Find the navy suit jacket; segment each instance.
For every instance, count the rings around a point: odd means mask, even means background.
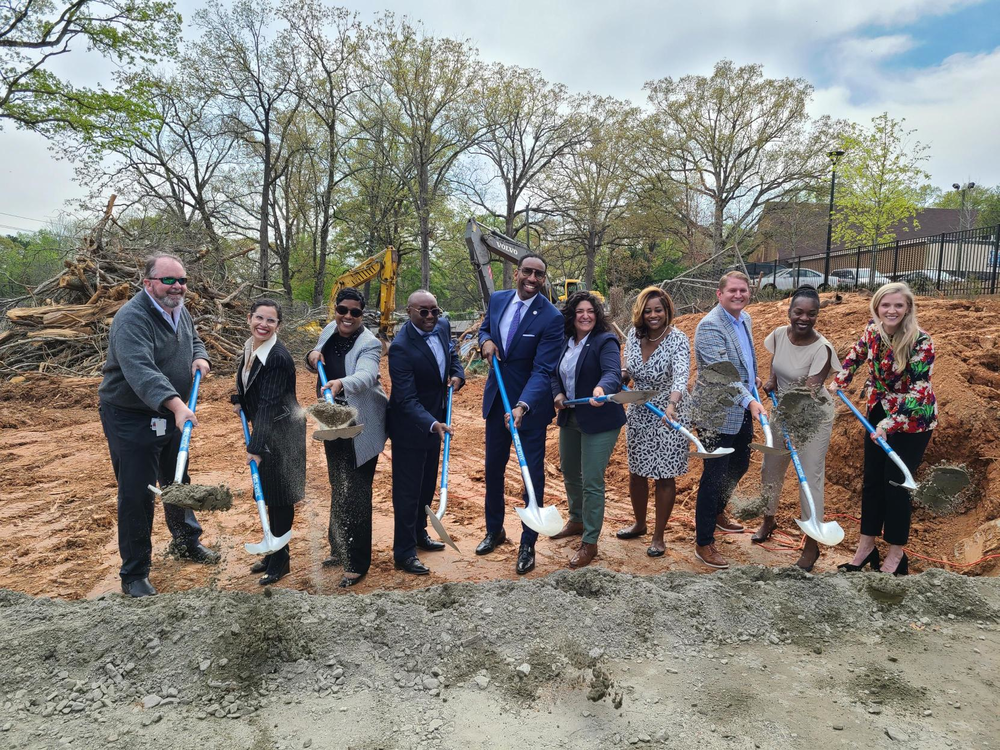
[[[465,378],[465,374],[451,338],[450,325],[446,320],[440,320],[431,334],[439,338],[446,356],[446,375],[442,379],[437,361],[429,346],[412,324],[408,322],[395,337],[388,351],[388,363],[392,386],[389,399],[387,419],[389,436],[394,444],[394,449],[405,449],[403,441],[416,447],[426,447],[437,435],[429,431],[435,421],[444,423],[448,380],[453,377]]]
[[[589,336],[576,363],[575,374],[575,394],[568,394],[558,366],[551,379],[552,398],[561,393],[566,395],[567,399],[590,397],[597,386],[602,387],[606,396],[621,391],[621,347],[617,336],[610,331]],[[613,430],[622,427],[626,421],[624,408],[619,404],[605,402],[603,406],[580,405],[574,407],[577,422],[582,432],[590,434]],[[558,426],[566,426],[569,416],[569,410],[561,410],[558,415]],[[568,339],[565,339],[560,358],[560,365],[567,351]]]
[[[551,422],[555,414],[550,379],[556,368],[562,347],[564,320],[563,315],[544,297],[538,296],[520,322],[508,352],[500,338],[500,320],[517,290],[502,290],[492,294],[479,334],[480,348],[487,341],[493,341],[499,352],[501,369],[511,407],[521,400],[529,406],[529,412],[522,418],[521,430],[542,429]],[[492,363],[488,363],[490,370],[483,397],[483,418],[487,417],[500,396]]]

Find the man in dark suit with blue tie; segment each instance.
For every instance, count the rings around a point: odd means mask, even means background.
[[[426,529],[427,520],[424,507],[431,505],[437,481],[438,463],[442,439],[452,429],[445,424],[447,386],[454,385],[456,392],[464,383],[464,371],[452,341],[448,322],[441,319],[441,311],[434,296],[424,289],[410,295],[407,306],[409,321],[396,335],[388,351],[388,362],[392,386],[390,394],[387,417],[388,434],[392,442],[392,496],[394,511],[394,532],[393,553],[396,568],[415,575],[427,575],[431,570],[417,558],[417,550],[436,551],[444,549],[444,544],[430,539]]]
[[[555,416],[550,378],[557,366],[563,343],[563,316],[545,297],[546,263],[541,256],[529,254],[522,257],[515,272],[515,289],[495,292],[490,299],[487,312],[479,332],[480,351],[483,359],[489,364],[495,355],[499,360],[509,402],[513,404],[512,415],[519,434],[538,504],[543,504],[546,428]],[[509,459],[512,439],[505,421],[504,407],[492,368],[484,390],[483,415],[486,420],[485,499],[486,535],[476,550],[477,555],[488,554],[507,538],[503,524],[505,515],[504,474]],[[524,575],[534,568],[536,532],[523,525],[515,571]]]

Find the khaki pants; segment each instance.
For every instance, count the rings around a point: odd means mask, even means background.
[[[821,426],[813,438],[801,447],[795,446],[815,504],[819,522],[823,522],[824,512],[825,461],[832,433],[832,424]],[[766,514],[770,516],[776,515],[780,493],[791,461],[791,455],[764,454],[762,468],[762,494],[767,500]],[[800,487],[801,520],[810,520],[810,514],[805,496]],[[799,483],[793,469],[792,480]]]

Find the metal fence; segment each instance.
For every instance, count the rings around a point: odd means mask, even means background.
[[[906,281],[916,294],[958,296],[998,293],[1000,285],[1000,225],[923,237],[906,238],[880,244],[855,247],[832,252],[830,256],[830,283],[840,288],[876,288],[889,281]],[[811,283],[816,277],[813,272],[824,273],[826,254],[821,252],[773,262],[772,268],[757,274],[761,288],[791,289],[802,283]]]

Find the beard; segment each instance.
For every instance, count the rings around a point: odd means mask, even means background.
[[[172,294],[168,292],[161,296],[156,297],[157,302],[166,310],[172,310],[181,307],[184,302],[184,294]]]

